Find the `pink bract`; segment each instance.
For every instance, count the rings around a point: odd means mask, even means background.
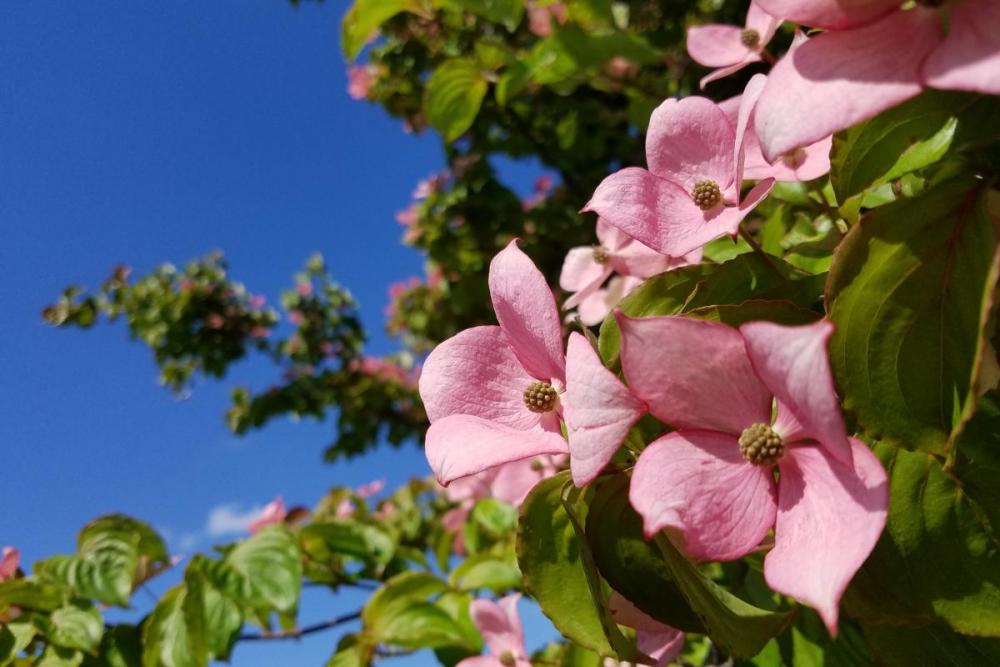
[[[512,594],[501,599],[497,602],[483,599],[474,600],[470,605],[470,612],[473,622],[482,636],[488,651],[487,655],[467,658],[458,663],[458,667],[532,667],[525,647],[523,629],[517,609],[517,603],[521,594]]]
[[[249,532],[253,534],[257,532],[266,526],[275,524],[279,524],[283,522],[287,515],[287,511],[284,504],[282,496],[277,496],[274,500],[267,504],[262,510],[258,517],[248,525]]]
[[[507,463],[545,455],[567,453],[567,444],[560,434],[561,403],[559,397],[565,386],[565,362],[558,310],[544,277],[513,241],[490,263],[489,286],[499,326],[485,326],[466,330],[440,344],[426,360],[419,382],[419,391],[431,424],[426,436],[425,454],[441,485]],[[529,410],[525,393],[530,392],[543,392],[545,401]]]
[[[699,249],[711,240],[727,235],[735,235],[742,220],[769,193],[774,181],[770,179],[761,182],[740,201],[741,163],[737,153],[742,140],[722,109],[707,98],[692,96],[681,100],[669,99],[656,109],[651,118],[646,140],[646,154],[649,170],[633,167],[624,169],[604,179],[583,210],[596,212],[609,223],[643,244],[663,254],[680,257]],[[710,196],[700,206],[695,200],[696,193]]]
[[[0,582],[10,579],[15,575],[20,563],[20,553],[18,549],[10,546],[5,546],[2,550],[2,556],[0,556]]]
[[[762,60],[761,56],[780,24],[781,19],[766,12],[756,2],[751,2],[744,28],[730,25],[712,24],[689,27],[687,34],[687,50],[692,59],[699,64],[717,69],[701,79],[700,84],[702,88],[710,82],[736,72],[751,64]],[[745,42],[753,36],[757,37],[754,45]]]
[[[772,70],[768,82],[760,98],[756,128],[765,158],[772,162],[779,156],[868,119],[919,94],[926,87],[1000,94],[1000,5],[993,0],[959,0],[939,10],[918,6],[899,10],[900,1],[846,2],[830,0],[796,3],[768,0],[761,5],[777,11],[795,3],[799,9],[788,17],[809,25],[837,28],[818,35],[787,54]],[[941,11],[948,13],[949,29],[945,35]]]
[[[839,597],[873,548],[885,524],[888,498],[886,473],[866,445],[846,435],[829,366],[827,344],[834,327],[825,319],[809,326],[789,327],[767,322],[750,322],[737,330],[722,324],[681,317],[630,318],[620,315],[622,368],[632,392],[647,403],[654,416],[679,429],[651,443],[641,454],[631,479],[630,500],[642,518],[647,536],[668,528],[682,549],[695,560],[734,560],[757,548],[774,527],[774,547],[765,559],[765,578],[774,589],[816,608],[832,634],[836,634]],[[761,446],[779,447],[762,455]],[[775,465],[781,473],[775,482]]]

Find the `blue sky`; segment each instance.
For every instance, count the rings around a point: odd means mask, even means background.
[[[418,448],[380,451],[359,461],[333,466],[321,464],[321,454],[330,437],[330,425],[282,422],[241,439],[227,433],[222,418],[233,382],[264,386],[276,376],[267,364],[242,363],[223,383],[202,383],[183,401],[158,386],[152,356],[119,325],[83,332],[51,329],[42,324],[39,312],[68,283],[97,286],[116,263],[126,262],[142,274],[165,260],[179,264],[220,247],[227,255],[232,275],[274,302],[312,251],[321,250],[336,278],[353,290],[373,337],[371,352],[384,353],[395,346],[380,330],[388,283],[421,272],[422,257],[400,244],[394,212],[406,206],[416,181],[442,166],[441,150],[434,135],[411,136],[378,108],[349,99],[338,37],[344,0],[292,9],[284,0],[136,0],[132,2],[54,0],[0,3],[0,318],[0,448],[4,460],[0,543],[20,546],[27,562],[73,549],[77,530],[92,517],[119,510],[147,520],[164,533],[174,550],[233,538],[209,535],[209,517],[249,511],[281,492],[289,502],[311,504],[333,485],[355,485],[380,476],[393,485],[428,469]],[[234,665],[322,665],[338,635],[324,634],[303,642],[238,647]],[[355,609],[360,601],[314,592],[303,602],[304,623]],[[507,164],[503,173],[525,190],[535,170],[529,165]],[[528,642],[536,644],[551,633],[532,611]],[[419,656],[389,664],[420,665],[432,662]]]

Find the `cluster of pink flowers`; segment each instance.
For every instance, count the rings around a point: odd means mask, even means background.
[[[361,100],[367,98],[378,77],[378,66],[370,64],[350,66],[348,70],[348,93],[351,98],[357,100]]]
[[[675,430],[645,447],[631,476],[630,502],[642,517],[648,537],[664,529],[690,558],[701,561],[737,559],[759,548],[768,548],[764,576],[774,589],[815,607],[835,634],[839,600],[848,582],[873,547],[885,523],[888,498],[885,472],[867,446],[847,436],[826,355],[832,324],[825,320],[798,328],[757,321],[737,328],[684,317],[629,318],[619,313],[622,369],[627,386],[605,366],[583,335],[572,333],[565,352],[558,309],[541,273],[513,241],[491,264],[489,283],[498,325],[468,329],[439,345],[427,359],[418,387],[431,423],[426,436],[426,454],[440,484],[488,485],[514,466],[537,458],[569,454],[571,475],[578,486],[585,486],[603,472],[637,420],[648,412]],[[773,527],[774,544],[764,543]]]
[[[360,359],[352,360],[350,365],[351,369],[385,382],[395,382],[408,387],[415,387],[419,373],[419,368],[405,368],[396,361],[390,358],[384,358],[367,356]]]
[[[696,62],[718,69],[701,81],[703,85],[761,59],[772,60],[764,48],[783,19],[823,31],[810,39],[798,35],[791,49],[774,66],[759,96],[755,128],[764,158],[773,163],[787,155],[794,159],[797,151],[913,97],[928,88],[1000,94],[1000,4],[993,0],[964,0],[908,3],[901,0],[873,0],[865,2],[844,2],[840,0],[755,0],[750,6],[745,27],[715,25],[692,27],[688,34],[688,52]]]
[[[526,9],[529,23],[529,29],[535,36],[546,37],[552,34],[553,28],[553,21],[560,25],[565,23],[568,17],[565,5],[560,2],[547,2],[543,0],[528,0]]]

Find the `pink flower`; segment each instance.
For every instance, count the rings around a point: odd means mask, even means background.
[[[359,498],[366,499],[378,494],[384,489],[386,483],[384,479],[378,479],[358,487],[355,492]]]
[[[356,100],[361,100],[367,98],[371,89],[376,81],[377,75],[377,67],[373,65],[369,64],[348,67],[348,93],[350,97]]]
[[[397,212],[395,217],[397,222],[402,225],[407,227],[411,227],[419,222],[419,212],[417,204],[412,204],[407,209]]]
[[[305,282],[301,282],[296,285],[296,291],[299,295],[304,296],[310,296],[313,292],[313,287],[311,283]]]
[[[771,191],[774,181],[770,179],[762,181],[739,202],[742,173],[742,132],[732,125],[721,108],[706,98],[692,96],[680,100],[668,99],[653,112],[646,137],[646,154],[649,169],[626,168],[604,179],[583,211],[595,211],[609,223],[645,245],[665,255],[681,257],[724,235],[734,235],[744,217]]]
[[[656,667],[665,667],[674,661],[683,649],[685,637],[683,632],[652,618],[639,609],[631,602],[616,592],[612,592],[608,602],[611,613],[616,623],[636,629],[637,649],[655,660]]]
[[[615,56],[609,60],[603,69],[609,77],[620,80],[633,78],[640,72],[640,66],[636,63],[626,58],[619,56]]]
[[[19,566],[20,562],[20,554],[18,549],[10,546],[5,546],[2,550],[2,556],[0,556],[0,582],[8,580],[14,577]]]
[[[419,392],[431,424],[426,435],[426,456],[441,485],[510,462],[569,451],[560,433],[561,406],[559,397],[565,387],[565,362],[559,313],[544,277],[518,247],[515,239],[490,262],[489,286],[499,326],[482,326],[468,329],[441,343],[427,358],[419,382]]]
[[[560,277],[560,288],[573,293],[563,306],[564,310],[572,309],[596,292],[613,273],[644,279],[673,268],[700,262],[702,254],[700,248],[691,252],[685,258],[677,259],[659,253],[628,236],[602,219],[597,220],[597,235],[600,245],[571,248],[564,261]],[[610,308],[591,321],[583,320],[588,326],[599,323],[610,312]],[[588,319],[592,319],[596,309],[588,309]]]
[[[839,600],[850,580],[872,550],[885,524],[888,499],[886,472],[866,445],[846,435],[826,352],[833,325],[825,320],[804,327],[787,327],[768,322],[753,322],[736,329],[717,323],[681,317],[629,318],[620,314],[622,368],[632,392],[646,402],[652,414],[678,430],[656,440],[643,451],[634,469],[629,499],[643,519],[647,537],[667,528],[677,531],[685,553],[698,560],[732,560],[754,550],[774,527],[774,547],[765,559],[764,577],[774,590],[816,608],[832,634],[836,634]],[[775,483],[774,466],[781,472]],[[777,418],[771,419],[775,402]]]
[[[473,622],[481,634],[488,649],[488,655],[467,658],[458,663],[457,667],[532,667],[525,647],[523,629],[516,606],[521,594],[512,594],[501,599],[497,602],[483,599],[474,600],[470,605],[470,612]]]
[[[773,69],[758,104],[757,131],[765,158],[770,160],[868,119],[920,93],[926,87],[1000,94],[1000,4],[994,0],[957,0],[938,10],[920,6],[899,10],[900,0],[874,0],[865,2],[834,0],[758,0],[760,5],[771,12],[789,12],[785,15],[799,23],[829,29],[786,54]],[[942,12],[947,12],[948,32],[944,33]]]
[[[263,307],[266,303],[266,297],[262,295],[254,295],[249,298],[248,304],[251,309],[257,310]]]
[[[301,311],[295,310],[291,310],[288,315],[288,319],[291,324],[298,326],[302,324],[304,320],[304,317]]]
[[[262,339],[267,337],[270,335],[270,331],[267,327],[261,326],[255,326],[250,330],[249,335],[254,338],[258,339]]]
[[[829,136],[802,148],[795,149],[777,159],[773,165],[764,158],[754,127],[755,111],[756,103],[767,81],[767,77],[761,73],[751,78],[747,85],[743,94],[720,103],[720,107],[724,110],[732,123],[738,123],[741,110],[745,115],[746,130],[743,139],[744,163],[743,173],[745,178],[756,180],[770,178],[783,182],[806,181],[821,177],[830,171],[830,154],[833,138]],[[801,43],[805,38],[797,35],[796,43]]]
[[[538,37],[546,37],[552,34],[552,19],[554,19],[560,24],[566,23],[567,17],[566,7],[560,2],[551,3],[546,5],[541,4],[538,0],[529,0],[527,6],[527,10],[529,22],[529,30]]]
[[[264,507],[258,517],[249,524],[248,529],[251,534],[258,532],[259,530],[268,525],[283,523],[287,515],[287,511],[282,498],[280,495]]]
[[[420,181],[413,193],[413,198],[417,200],[425,199],[432,195],[442,191],[450,175],[448,169],[436,174],[434,174],[427,178]]]
[[[539,194],[546,195],[551,192],[554,184],[553,176],[545,174],[537,177],[534,184],[534,191]]]
[[[766,45],[770,42],[782,20],[766,12],[755,2],[751,2],[747,15],[744,29],[730,25],[713,24],[689,27],[687,33],[687,50],[692,59],[699,64],[717,69],[701,79],[700,84],[702,88],[710,82],[734,73],[753,63],[761,61]]]
[[[220,314],[216,313],[210,313],[206,318],[206,326],[211,329],[216,330],[223,328],[225,324],[225,320]]]
[[[335,518],[351,518],[356,510],[356,506],[353,501],[345,498],[339,502],[335,510]]]

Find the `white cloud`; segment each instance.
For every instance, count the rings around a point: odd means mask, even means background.
[[[213,538],[236,534],[247,533],[249,524],[262,514],[264,507],[259,505],[244,511],[240,510],[240,505],[236,503],[228,503],[213,508],[208,515],[205,531],[206,535]]]

